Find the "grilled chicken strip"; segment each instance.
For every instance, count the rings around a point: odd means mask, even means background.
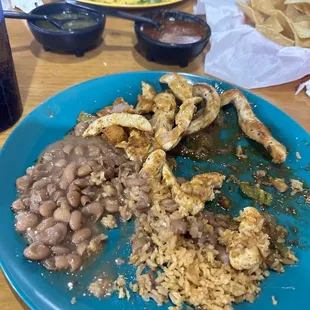
[[[207,84],[203,83],[193,85],[193,96],[202,97],[206,102],[206,104],[203,113],[192,121],[186,131],[185,135],[188,135],[196,133],[202,130],[207,127],[215,120],[218,115],[220,111],[220,98],[216,90],[211,86]]]
[[[190,124],[196,110],[196,105],[202,101],[202,98],[198,97],[192,97],[194,98],[187,99],[183,102],[175,118],[176,127],[169,131],[165,131],[159,130],[155,133],[155,140],[158,146],[166,151],[168,151],[175,147],[180,141],[184,133]]]
[[[187,80],[187,79],[180,75],[176,73],[168,73],[160,78],[160,82],[163,83],[168,84],[169,88],[171,89],[173,93],[179,100],[184,101],[189,98],[193,97],[193,87]]]
[[[138,102],[136,108],[136,112],[141,114],[153,112],[155,104],[154,101],[155,95],[156,97],[156,92],[152,86],[142,81],[142,95],[138,95]]]
[[[153,131],[152,127],[148,120],[144,117],[140,115],[135,114],[123,113],[116,113],[108,115],[99,118],[92,122],[83,134],[83,138],[87,137],[99,135],[103,128],[105,128],[114,125],[118,125],[124,127],[135,128],[142,131],[151,132]]]
[[[283,145],[272,136],[271,133],[261,121],[257,118],[252,110],[250,105],[244,95],[240,91],[235,89],[230,89],[232,90],[227,91],[220,95],[221,102],[221,106],[224,106],[230,103],[234,104],[238,114],[238,122],[243,132],[250,138],[263,145],[267,151],[271,154],[273,163],[282,163],[286,160],[287,152],[285,146]]]
[[[172,94],[168,93],[159,93],[154,99],[155,105],[154,112],[155,112],[151,120],[150,121],[155,132],[155,133],[158,132],[162,133],[170,131],[173,127],[174,123],[176,108],[176,103],[175,98]]]

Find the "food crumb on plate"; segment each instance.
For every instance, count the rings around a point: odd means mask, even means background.
[[[104,278],[100,278],[98,279],[93,279],[96,281],[94,281],[89,285],[88,290],[91,294],[98,298],[104,298],[110,296],[115,290],[112,280]]]
[[[119,288],[119,293],[118,298],[121,299],[125,298],[126,294],[125,296],[124,288],[122,287]]]
[[[114,216],[110,214],[108,214],[108,215],[102,218],[101,223],[104,226],[109,229],[112,229],[117,228],[117,224],[116,220]]]
[[[120,274],[116,281],[116,284],[120,287],[124,287],[126,283],[124,277],[121,275]]]
[[[276,296],[271,296],[272,302],[272,303],[275,307],[278,303],[278,302],[275,297]]]
[[[72,290],[73,288],[73,283],[72,282],[68,282],[68,284],[67,285],[69,290]]]
[[[288,189],[288,185],[286,184],[284,179],[282,178],[273,178],[271,181],[272,185],[275,187],[278,192],[283,193],[287,191]]]
[[[71,303],[72,305],[76,304],[77,300],[76,302],[76,297],[74,297],[71,299]]]
[[[124,275],[119,275],[119,276],[115,282],[116,288],[116,289],[119,293],[118,295],[119,299],[122,299],[126,297],[128,301],[130,298],[130,293],[128,289],[126,287],[126,282],[123,276]]]
[[[241,146],[240,145],[236,147],[236,155],[238,159],[248,159],[248,156],[243,153],[243,150]]]
[[[298,160],[302,158],[299,152],[296,152],[296,157]]]
[[[267,171],[265,170],[258,170],[254,172],[253,175],[255,179],[260,179],[264,178],[267,174]]]
[[[306,197],[305,203],[310,204],[310,196],[308,197]]]
[[[139,289],[137,283],[132,284],[134,283],[130,283],[129,286],[131,290],[135,293],[138,292]]]
[[[291,187],[292,191],[291,194],[292,196],[296,194],[298,192],[302,192],[304,190],[303,187],[303,182],[300,181],[295,179],[291,179],[290,181],[291,183]]]
[[[116,266],[117,264],[118,266],[124,264],[125,262],[125,260],[121,258],[119,258],[115,259]]]

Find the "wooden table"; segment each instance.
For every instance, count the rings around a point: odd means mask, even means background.
[[[45,52],[40,45],[32,36],[24,21],[12,20],[6,21],[9,33],[18,80],[24,107],[24,116],[46,99],[67,88],[83,81],[104,75],[127,71],[148,70],[167,70],[188,72],[204,76],[204,59],[206,51],[187,67],[183,69],[175,66],[166,66],[149,62],[142,57],[135,49],[136,41],[132,22],[112,18],[108,18],[104,35],[104,43],[93,51],[86,53],[84,57],[78,58],[73,55],[63,55]],[[297,86],[309,76],[304,79],[278,86],[255,90],[254,92],[268,100],[283,110],[301,124],[306,130],[310,131],[310,99],[303,93],[297,96],[294,95]],[[12,290],[0,271],[0,310],[28,309]],[[173,7],[181,10],[192,12],[193,5],[197,1],[189,0]],[[0,147],[1,147],[13,129],[0,133]]]

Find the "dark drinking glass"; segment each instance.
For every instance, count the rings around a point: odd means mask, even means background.
[[[5,22],[4,18],[3,13],[2,5],[0,0],[0,132],[4,131],[15,124],[18,120],[22,114],[23,109],[20,96],[14,65],[10,46]]]

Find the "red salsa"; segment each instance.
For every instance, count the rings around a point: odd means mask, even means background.
[[[172,18],[160,18],[154,19],[162,26],[160,30],[156,30],[152,25],[145,24],[140,27],[143,33],[152,39],[158,41],[165,43],[178,44],[189,44],[197,42],[205,38],[207,34],[206,29],[200,24],[195,22]]]

